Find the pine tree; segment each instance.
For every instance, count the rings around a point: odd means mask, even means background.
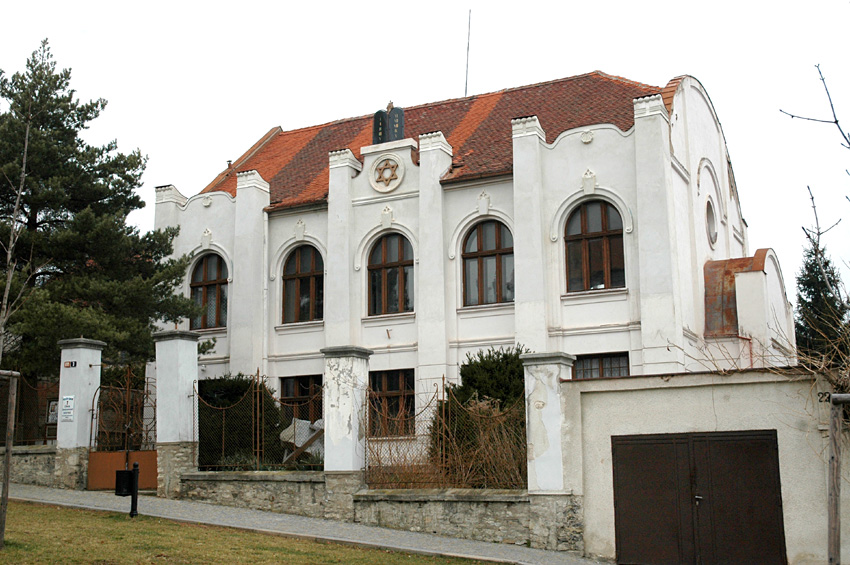
[[[813,242],[804,253],[804,262],[801,270],[797,276],[797,309],[795,323],[795,329],[798,352],[804,364],[830,367],[847,360],[848,348],[848,304],[841,295],[842,285],[839,275],[823,247],[818,247]]]
[[[5,79],[0,70],[0,97],[8,109],[0,114],[0,241],[6,242],[13,224],[22,228],[10,267],[27,273],[27,277],[17,277],[12,284],[27,286],[20,309],[9,320],[8,333],[16,337],[16,344],[3,359],[4,365],[31,374],[52,375],[58,371],[59,353],[56,340],[80,336],[107,341],[106,358],[140,362],[153,354],[151,334],[156,320],[175,321],[193,312],[190,301],[173,294],[186,272],[188,258],[169,259],[176,230],[157,231],[143,235],[126,223],[127,214],[145,205],[137,194],[146,160],[137,149],[129,154],[120,153],[114,140],[102,146],[90,145],[79,136],[107,105],[103,99],[82,103],[70,87],[71,70],[58,70],[46,39],[27,61],[25,71]],[[23,187],[16,216],[15,203],[19,186]],[[11,179],[22,179],[22,185]]]

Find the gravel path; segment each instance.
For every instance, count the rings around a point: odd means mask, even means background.
[[[459,539],[357,524],[179,500],[169,500],[151,496],[140,496],[138,506],[139,514],[181,521],[224,526],[314,540],[326,541],[419,554],[461,557],[502,563],[584,565],[599,563],[570,553],[547,551],[512,545]],[[10,490],[10,499],[22,500],[97,510],[129,512],[130,498],[117,497],[110,492],[64,490],[12,483]]]

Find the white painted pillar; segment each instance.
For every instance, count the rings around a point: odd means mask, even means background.
[[[369,358],[373,351],[361,347],[351,346],[328,347],[321,350],[325,358],[325,366],[323,396],[324,405],[325,455],[324,468],[326,472],[350,472],[363,470],[365,465],[365,437],[367,431],[365,427],[366,391],[369,369]]]
[[[515,328],[516,342],[524,345],[533,351],[545,351],[549,350],[547,301],[548,295],[548,279],[543,246],[548,239],[546,231],[549,221],[544,219],[541,210],[543,189],[541,151],[545,143],[545,134],[536,116],[512,119],[513,143],[514,246],[515,276]]]
[[[420,161],[419,168],[419,261],[416,267],[415,305],[418,341],[417,387],[423,402],[431,401],[429,395],[440,388],[443,378],[448,372],[447,330],[446,321],[453,318],[446,313],[446,251],[444,243],[444,194],[440,179],[451,166],[453,150],[441,132],[422,134],[419,138]]]
[[[265,261],[267,245],[265,231],[264,210],[270,203],[269,184],[263,180],[256,170],[237,173],[237,188],[232,261],[233,267],[229,275],[234,283],[228,285],[229,298],[228,321],[230,338],[229,365],[233,373],[253,374],[263,366],[264,322],[265,318],[263,294],[265,273]]]
[[[59,340],[58,344],[61,350],[59,404],[59,418],[57,424],[57,446],[54,470],[54,485],[60,488],[85,489],[87,480],[88,456],[92,430],[92,411],[94,398],[100,385],[101,369],[101,354],[106,345],[101,341],[80,338],[76,339]]]
[[[192,442],[196,441],[194,426],[194,382],[198,375],[197,346],[199,336],[197,332],[174,330],[156,332],[153,337],[156,349],[157,427],[157,443]]]
[[[58,342],[61,352],[59,407],[59,417],[57,425],[57,448],[61,449],[88,448],[91,436],[93,399],[100,384],[101,372],[101,354],[107,343],[89,339],[80,338],[62,340]]]
[[[329,153],[328,237],[328,256],[325,261],[324,325],[326,344],[330,346],[344,346],[358,342],[360,322],[359,310],[360,306],[359,292],[352,284],[353,245],[351,239],[352,208],[351,203],[352,180],[363,168],[350,149],[345,149]]]
[[[534,353],[520,355],[524,367],[528,461],[528,494],[565,494],[564,484],[564,467],[562,443],[562,425],[564,420],[562,412],[561,391],[561,381],[572,378],[573,363],[576,357],[563,353]]]
[[[639,248],[640,313],[643,356],[643,374],[681,372],[684,367],[684,339],[675,212],[673,189],[668,116],[660,95],[634,100],[635,124],[634,136],[637,197],[635,228]]]
[[[177,498],[181,493],[180,479],[183,473],[197,470],[196,456],[197,434],[195,423],[195,399],[194,382],[198,376],[197,345],[199,333],[188,331],[170,330],[155,333],[153,337],[156,349],[156,375],[157,401],[156,405],[157,439],[157,494],[162,497]]]

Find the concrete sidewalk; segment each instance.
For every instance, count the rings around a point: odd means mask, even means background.
[[[230,527],[301,538],[333,542],[419,554],[459,557],[502,563],[568,565],[585,565],[599,562],[583,558],[572,553],[547,551],[512,545],[459,539],[357,524],[179,500],[170,500],[149,496],[140,496],[138,510],[141,515],[151,516],[181,521]],[[110,492],[63,490],[12,483],[9,498],[96,510],[129,512],[130,499],[115,496]]]

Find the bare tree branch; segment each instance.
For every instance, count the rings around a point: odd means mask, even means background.
[[[780,112],[794,118],[828,124],[834,124],[838,130],[842,138],[841,145],[850,150],[850,138],[840,125],[828,86],[820,68],[819,64],[815,66],[819,74],[819,78],[822,83],[829,103],[832,119],[822,119],[807,117],[791,113],[780,109]]]

